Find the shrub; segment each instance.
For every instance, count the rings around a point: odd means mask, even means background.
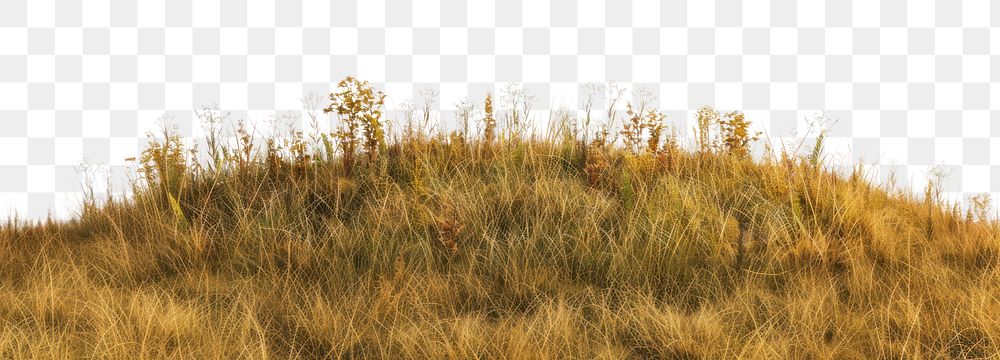
[[[146,133],[149,140],[147,147],[141,153],[139,157],[139,173],[144,176],[150,189],[157,191],[160,195],[165,197],[171,194],[176,194],[180,192],[184,182],[184,178],[188,172],[185,156],[185,148],[182,140],[177,131],[164,124],[161,129],[162,139],[157,139],[153,133]]]
[[[644,151],[654,155],[658,153],[663,129],[662,121],[665,116],[661,113],[655,110],[643,111],[644,105],[636,110],[630,102],[626,107],[627,120],[623,126],[622,134],[625,147],[628,150],[634,155],[638,155]],[[645,140],[645,147],[643,147],[643,140]]]
[[[749,130],[750,123],[745,119],[745,115],[739,111],[734,111],[725,114],[724,119],[719,121],[722,139],[722,145],[725,151],[738,157],[745,157],[749,155],[749,145],[751,141],[756,141],[761,133],[750,135]]]
[[[324,109],[325,113],[337,112],[342,121],[342,128],[335,134],[338,139],[342,152],[344,167],[349,170],[353,168],[354,158],[358,143],[358,134],[361,130],[364,140],[363,146],[369,161],[374,161],[381,150],[385,145],[383,125],[381,121],[383,113],[382,109],[385,97],[384,93],[375,89],[369,85],[367,81],[361,81],[349,76],[338,83],[339,91],[330,94],[330,105]]]
[[[647,141],[647,151],[653,154],[658,154],[664,127],[663,122],[665,115],[656,110],[651,110],[647,112],[645,119],[645,124],[649,134]]]
[[[623,136],[623,141],[626,149],[630,151],[634,155],[638,154],[643,135],[643,131],[646,127],[641,110],[636,110],[630,102],[626,106],[628,118],[624,124],[621,133]]]

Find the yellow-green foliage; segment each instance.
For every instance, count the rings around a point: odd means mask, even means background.
[[[725,117],[719,121],[723,146],[726,152],[739,157],[745,157],[749,155],[749,144],[757,139],[760,133],[759,132],[751,135],[749,130],[750,122],[745,119],[745,115],[739,111],[734,111],[725,114]]]
[[[33,225],[9,223],[0,228],[0,358],[598,358],[759,359],[990,358],[1000,353],[1000,240],[995,222],[957,214],[941,200],[925,201],[908,194],[890,192],[857,176],[846,179],[795,155],[757,160],[715,152],[686,152],[671,133],[653,150],[633,153],[609,142],[592,148],[583,140],[559,136],[545,141],[513,138],[491,144],[491,152],[470,151],[490,138],[460,140],[440,134],[386,143],[378,164],[358,162],[359,170],[378,165],[380,171],[349,171],[317,150],[307,158],[294,140],[271,139],[289,149],[259,155],[250,141],[225,149],[220,164],[199,172],[183,159],[180,143],[170,132],[143,155],[150,183],[136,185],[136,196],[86,208],[76,220]],[[660,115],[647,115],[645,124],[659,123]],[[185,179],[183,186],[173,185],[174,176]],[[166,188],[166,202],[154,195]]]
[[[349,76],[338,83],[338,92],[330,94],[330,105],[324,109],[325,113],[337,112],[344,124],[336,136],[340,141],[345,168],[352,169],[354,162],[354,156],[357,146],[358,137],[357,133],[361,130],[364,140],[363,146],[369,162],[373,161],[385,145],[384,131],[382,123],[382,108],[384,104],[385,95],[369,85],[367,81],[361,81]]]
[[[652,110],[645,111],[642,107],[635,109],[632,104],[626,104],[626,110],[627,118],[622,131],[624,147],[635,155],[637,155],[642,152],[646,152],[656,155],[660,150],[660,144],[663,128],[662,122],[665,117],[662,113],[656,110]],[[644,141],[646,146],[642,147]]]
[[[147,135],[149,141],[146,148],[142,151],[139,160],[141,166],[139,171],[146,179],[151,187],[158,187],[165,193],[177,193],[187,173],[187,167],[185,155],[185,148],[181,138],[176,132],[171,132],[171,128],[165,125],[162,129],[162,139],[158,139],[151,133]]]

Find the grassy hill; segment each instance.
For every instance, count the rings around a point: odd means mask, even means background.
[[[491,104],[485,107],[480,131],[428,135],[414,130],[388,140],[382,133],[379,93],[365,98],[365,83],[343,84],[328,110],[344,121],[341,130],[311,140],[300,132],[255,145],[239,127],[233,144],[210,139],[209,162],[193,162],[184,144],[170,132],[157,138],[137,161],[142,172],[129,199],[92,199],[76,220],[29,225],[10,222],[0,230],[0,357],[231,358],[373,357],[378,358],[982,358],[1000,354],[1000,241],[997,224],[938,201],[932,185],[926,197],[888,191],[867,181],[860,171],[845,177],[829,172],[817,159],[778,153],[754,161],[744,152],[752,138],[738,113],[720,115],[708,109],[699,114],[698,148],[684,149],[659,125],[657,112],[630,109],[621,132],[582,133],[557,126],[548,138],[518,134],[515,127],[496,126]]]

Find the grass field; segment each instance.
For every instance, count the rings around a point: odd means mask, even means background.
[[[527,112],[493,112],[493,105],[526,110],[526,96],[511,93],[478,109],[467,102],[459,118],[474,125],[448,133],[421,130],[419,110],[398,133],[385,130],[381,94],[361,82],[345,79],[326,110],[339,119],[333,133],[295,132],[254,143],[250,129],[235,127],[235,141],[224,141],[217,117],[205,116],[209,148],[198,155],[209,161],[194,162],[187,146],[169,131],[157,136],[136,163],[141,171],[128,198],[90,199],[75,220],[24,225],[13,220],[0,228],[0,358],[513,358],[671,358],[682,359],[751,358],[987,358],[1000,352],[1000,237],[984,206],[963,211],[939,199],[935,182],[921,196],[874,184],[862,173],[835,175],[816,150],[799,155],[773,146],[755,160],[746,152],[755,137],[740,113],[720,114],[706,107],[695,120],[698,136],[693,146],[683,146],[658,113],[630,103],[616,127],[590,123],[589,118],[555,117],[545,135],[523,130]]]

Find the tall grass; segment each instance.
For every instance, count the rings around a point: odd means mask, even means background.
[[[477,132],[464,125],[461,135],[407,131],[399,137],[385,136],[381,94],[354,79],[341,83],[327,110],[342,122],[333,133],[288,132],[257,145],[246,125],[234,125],[235,142],[212,140],[206,167],[171,130],[158,135],[137,161],[142,171],[131,198],[100,201],[69,222],[28,225],[9,222],[0,232],[0,358],[230,358],[308,358],[331,357],[428,358],[984,358],[1000,352],[1000,245],[996,223],[979,213],[963,214],[934,196],[920,197],[875,186],[860,172],[844,177],[817,165],[819,157],[781,152],[755,160],[745,154],[753,138],[740,113],[699,112],[697,149],[685,150],[658,111],[630,104],[621,130],[583,118],[559,123],[584,125],[543,140],[523,130],[527,112],[504,113],[505,125],[520,127],[498,129],[491,96],[486,98],[481,115],[464,104],[463,121],[479,124]]]

